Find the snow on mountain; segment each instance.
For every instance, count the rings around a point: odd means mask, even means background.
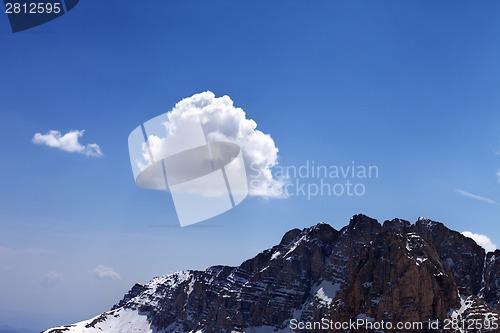
[[[424,321],[440,319],[466,320],[473,319],[495,321],[499,319],[500,301],[500,250],[488,254],[471,239],[447,228],[441,223],[420,217],[415,224],[399,219],[382,223],[363,215],[355,215],[348,225],[339,230],[323,223],[302,230],[294,229],[286,233],[279,244],[244,262],[239,267],[215,266],[203,271],[183,271],[155,278],[146,284],[137,284],[109,311],[80,323],[48,329],[44,333],[108,333],[131,332],[164,333],[168,332],[191,333],[244,333],[293,332],[290,322],[312,322],[325,319],[341,322],[356,319],[375,321]],[[318,328],[306,332],[321,332]],[[463,332],[457,328],[454,332]]]

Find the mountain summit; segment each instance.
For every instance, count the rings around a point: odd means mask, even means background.
[[[242,263],[239,267],[215,266],[202,271],[183,271],[155,278],[145,285],[137,284],[109,311],[83,322],[46,330],[45,333],[178,332],[232,333],[243,332],[380,332],[384,330],[319,327],[311,324],[326,321],[340,323],[362,320],[369,322],[439,322],[440,329],[420,329],[419,332],[474,332],[464,327],[468,322],[481,323],[482,327],[473,331],[486,332],[484,322],[499,323],[500,313],[500,250],[488,253],[472,240],[438,222],[420,217],[414,224],[401,219],[395,219],[382,223],[364,215],[354,215],[346,226],[338,231],[324,222],[303,230],[294,229],[287,232],[279,244]],[[442,325],[450,322],[448,329]],[[413,330],[399,330],[407,333]]]

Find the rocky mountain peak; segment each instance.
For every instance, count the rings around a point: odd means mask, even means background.
[[[408,221],[402,219],[396,218],[394,219],[385,221],[383,224],[383,228],[386,229],[392,229],[400,233],[406,233],[409,231],[412,224]]]
[[[376,229],[380,227],[380,223],[375,219],[367,216],[363,214],[357,214],[352,217],[349,222],[348,227],[349,228],[353,230],[357,229],[363,229],[367,230]]]
[[[378,221],[365,215],[361,214],[358,214],[353,216],[350,220],[348,225],[344,227],[340,230],[341,235],[346,246],[349,244],[354,249],[366,243],[373,239],[380,231],[382,227]]]
[[[323,242],[333,243],[337,239],[339,232],[328,224],[324,223],[325,222],[320,222],[314,226],[304,229],[304,233],[307,235],[308,239],[312,240],[317,239]]]
[[[287,232],[285,234],[279,244],[280,246],[289,244],[291,241],[295,239],[301,235],[301,230],[297,228],[290,230]]]
[[[472,240],[438,222],[420,217],[414,224],[399,218],[386,221],[382,225],[376,220],[365,215],[359,214],[352,217],[348,225],[338,231],[326,223],[320,223],[308,228],[287,231],[279,244],[258,254],[237,267],[215,266],[202,271],[183,271],[155,278],[145,285],[137,284],[109,311],[87,321],[45,331],[48,333],[104,333],[119,332],[121,327],[127,327],[122,331],[231,333],[246,332],[273,332],[290,333],[290,320],[315,321],[325,318],[338,322],[361,318],[379,321],[422,321],[452,318],[500,318],[500,250],[487,254]],[[313,329],[307,332],[321,332]]]

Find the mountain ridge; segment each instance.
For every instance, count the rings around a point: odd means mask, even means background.
[[[318,322],[326,318],[336,322],[345,322],[359,318],[367,318],[372,321],[415,322],[477,318],[496,322],[500,316],[500,250],[488,253],[473,240],[448,228],[442,223],[420,217],[414,224],[398,218],[381,223],[365,215],[359,214],[352,217],[347,225],[338,230],[325,223],[319,223],[308,228],[291,230],[285,233],[280,243],[243,262],[240,266],[212,266],[203,271],[183,271],[153,278],[148,284],[137,284],[109,311],[81,323],[49,329],[44,333],[83,332],[233,332],[301,332],[306,330],[291,330],[290,323],[292,319],[303,322]],[[359,328],[356,332],[370,332]],[[326,331],[313,329],[306,332]]]

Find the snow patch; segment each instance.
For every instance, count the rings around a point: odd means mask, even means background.
[[[452,309],[448,312],[448,316],[452,319],[460,319],[465,311],[470,308],[472,304],[472,300],[468,299],[470,298],[463,295],[461,295],[460,295],[459,291],[458,294],[460,298],[460,308],[456,309]]]
[[[416,261],[416,265],[419,266],[421,266],[419,265],[428,259],[422,256],[417,256]]]
[[[336,294],[340,289],[341,285],[338,283],[333,283],[329,281],[328,281],[323,280],[315,289],[315,296],[321,304],[328,306],[332,304],[334,297],[335,299]]]
[[[48,333],[57,329],[64,330],[64,333],[100,333],[104,332],[123,333],[135,332],[150,333],[154,333],[157,331],[152,328],[150,323],[149,323],[146,315],[139,314],[138,310],[126,309],[120,308],[120,309],[108,312],[88,320],[71,325],[53,328],[46,331],[43,333]]]
[[[284,256],[285,257],[287,256],[295,250],[299,245],[302,241],[307,241],[308,239],[307,235],[303,235],[298,239],[290,249]]]
[[[270,260],[274,260],[278,258],[281,253],[279,252],[281,251],[278,251],[276,252],[272,255]]]

